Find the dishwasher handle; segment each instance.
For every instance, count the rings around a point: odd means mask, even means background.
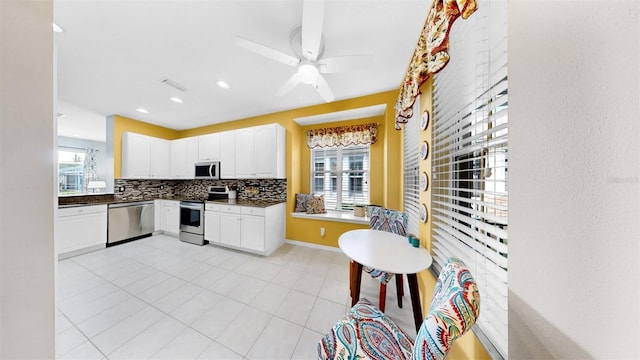
[[[154,200],[150,200],[148,201],[137,201],[129,202],[117,203],[109,204],[109,208],[115,208],[126,207],[143,205],[154,204]]]

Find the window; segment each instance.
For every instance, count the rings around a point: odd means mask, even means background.
[[[433,110],[432,167],[432,254],[434,258],[434,268],[440,269],[449,256],[459,257],[469,266],[478,284],[481,297],[481,314],[474,330],[493,358],[506,357],[508,342],[508,289],[507,284],[508,254],[508,126],[507,29],[507,1],[489,0],[467,19],[459,22],[451,33],[450,63],[434,77]]]
[[[315,194],[324,194],[325,208],[332,210],[351,210],[356,205],[369,204],[369,181],[368,177],[369,165],[369,145],[352,145],[348,146],[336,146],[312,149],[312,187],[311,191]]]
[[[84,163],[86,154],[84,149],[62,148],[58,148],[58,189],[59,195],[77,195],[83,193]]]
[[[420,135],[419,120],[420,112],[419,99],[416,99],[413,110],[413,116],[408,122],[404,124],[403,133],[403,169],[404,177],[403,212],[407,215],[408,221],[408,233],[419,234],[419,157]]]

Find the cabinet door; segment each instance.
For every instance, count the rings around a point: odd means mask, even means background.
[[[170,162],[168,161],[170,157],[170,141],[156,138],[150,138],[150,173],[152,178],[165,179],[170,178]]]
[[[256,178],[276,178],[276,168],[277,164],[276,159],[276,140],[275,125],[259,126],[255,128],[254,141],[254,155],[255,163],[253,172]]]
[[[226,213],[220,213],[220,241],[221,243],[239,247],[241,243],[240,238],[240,214]]]
[[[150,137],[134,133],[127,133],[129,132],[123,134],[122,141],[122,157],[121,178],[133,179],[149,178],[150,174]]]
[[[220,227],[221,217],[219,212],[209,211],[205,211],[205,218],[204,239],[214,243],[220,243]]]
[[[170,146],[170,168],[171,178],[178,179],[182,178],[186,172],[186,142],[182,139],[181,139],[171,141]]]
[[[55,237],[56,250],[58,254],[77,250],[101,244],[106,246],[107,228],[107,215],[106,206],[104,206],[104,211],[100,212],[61,217],[58,217],[56,226]]]
[[[220,170],[221,178],[226,179],[236,179],[236,142],[235,131],[228,131],[220,133]]]
[[[174,234],[179,234],[179,226],[180,218],[179,220],[180,213],[180,209],[178,205],[173,204],[169,205],[165,203],[162,207],[162,217],[161,221],[162,225],[162,231],[167,232]]]
[[[255,158],[254,151],[255,147],[254,142],[254,129],[252,128],[236,130],[236,144],[235,148],[236,156],[236,174],[237,178],[256,178],[254,167]]]
[[[263,252],[265,249],[264,217],[260,216],[243,215],[241,225],[241,247],[251,250]]]
[[[199,160],[198,145],[198,141],[197,137],[184,138],[185,144],[185,169],[183,174],[183,178],[192,179],[195,177],[195,172],[194,168],[195,164]]]
[[[204,161],[220,161],[220,133],[214,133],[212,134],[203,135],[198,137],[198,154],[199,160]]]
[[[162,219],[162,213],[161,200],[154,200],[154,231],[161,231],[162,229],[162,225],[161,223]]]

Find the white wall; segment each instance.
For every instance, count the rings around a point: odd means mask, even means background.
[[[640,135],[640,60],[640,2],[635,0],[619,1],[509,1],[509,8],[509,196],[509,354],[511,359],[532,358],[601,358],[605,359],[640,358],[640,196]]]
[[[0,5],[0,152],[1,156],[0,167],[0,359],[53,359],[55,354],[54,257],[53,230],[54,196],[54,145],[55,123],[53,107],[53,77],[52,0],[25,1],[17,0],[1,0]]]

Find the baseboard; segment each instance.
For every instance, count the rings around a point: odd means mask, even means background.
[[[318,249],[341,253],[342,251],[338,248],[330,246],[323,245],[305,242],[301,241],[285,239],[285,243],[288,243],[294,245],[301,246]]]

